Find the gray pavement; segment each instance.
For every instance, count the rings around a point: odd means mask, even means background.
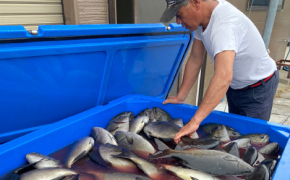
[[[290,126],[290,86],[282,83],[279,83],[279,84],[275,98],[273,103],[273,107],[271,116],[270,121],[273,122]],[[219,111],[228,112],[228,108],[226,100],[225,101],[220,103],[215,109],[215,110]]]

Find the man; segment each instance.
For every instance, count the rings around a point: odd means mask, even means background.
[[[175,136],[175,141],[177,144],[182,136],[189,135],[196,131],[201,123],[221,101],[226,93],[230,113],[252,117],[269,121],[274,97],[278,84],[279,75],[274,61],[268,54],[261,36],[254,24],[241,12],[228,2],[224,0],[167,0],[167,8],[161,18],[161,22],[169,22],[175,15],[177,23],[191,31],[195,31],[191,54],[186,65],[183,82],[177,96],[171,97],[164,101],[164,104],[170,103],[179,104],[183,103],[191,88],[197,79],[202,63],[204,54],[206,49],[214,64],[215,72],[201,104],[189,123],[182,128]]]

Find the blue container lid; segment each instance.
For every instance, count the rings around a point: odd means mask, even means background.
[[[170,30],[162,24],[133,24],[129,25],[53,25],[39,26],[38,35],[32,35],[22,26],[0,26],[0,97],[1,101],[0,114],[1,123],[0,132],[0,144],[42,127],[100,105],[104,105],[113,100],[128,94],[140,94],[165,99],[171,89],[178,74],[193,37],[191,32],[176,24],[170,24]]]

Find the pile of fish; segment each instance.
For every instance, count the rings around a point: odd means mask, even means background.
[[[162,179],[207,180],[216,180],[233,177],[235,179],[258,180],[270,180],[275,170],[277,163],[280,150],[278,143],[269,143],[269,136],[266,134],[252,134],[242,135],[234,129],[224,125],[211,123],[203,124],[191,139],[189,136],[182,137],[180,142],[176,145],[173,141],[175,135],[183,125],[183,120],[179,118],[173,119],[166,111],[155,107],[151,109],[146,109],[141,112],[135,117],[132,112],[124,112],[112,118],[105,129],[98,127],[92,127],[90,136],[85,137],[79,140],[72,145],[63,162],[38,153],[32,153],[25,155],[29,164],[19,168],[11,173],[15,176],[7,178],[3,177],[1,179],[38,180],[68,180],[87,179],[82,177],[84,174],[91,175],[92,179],[115,180],[143,180],[152,179],[157,180]],[[79,171],[76,165],[78,161],[93,162],[95,166],[103,167],[103,169],[90,168],[85,171]],[[113,170],[107,173],[107,169]],[[267,159],[267,157],[272,158],[276,159]]]

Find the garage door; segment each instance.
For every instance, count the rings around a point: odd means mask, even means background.
[[[37,30],[39,25],[50,25],[63,24],[63,16],[62,5],[61,0],[0,0],[0,25],[23,25],[26,29],[31,30]]]

